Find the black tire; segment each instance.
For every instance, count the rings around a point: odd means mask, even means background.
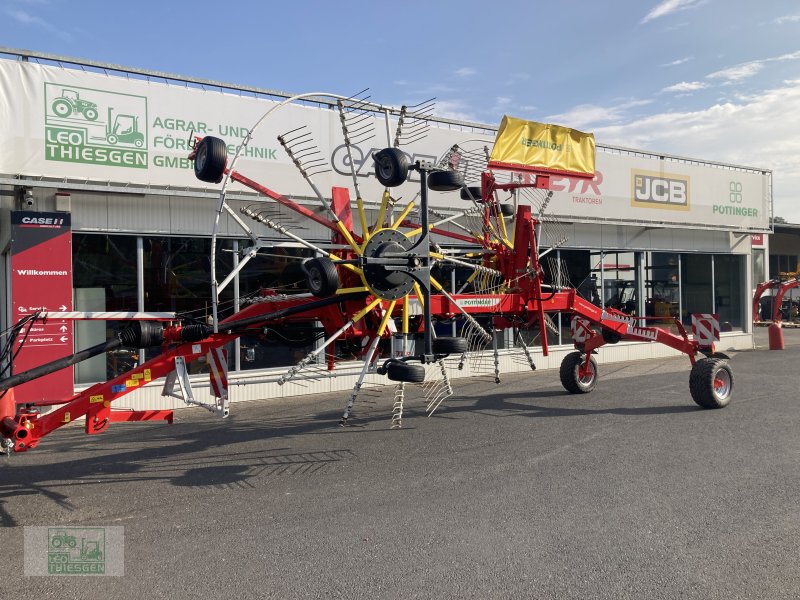
[[[407,180],[410,164],[410,159],[404,152],[396,148],[386,148],[377,152],[373,155],[376,177],[380,183],[386,187],[396,187],[403,184]]]
[[[502,203],[498,206],[500,206],[500,211],[503,216],[508,217],[515,215],[515,208],[513,204],[507,203]]]
[[[461,199],[466,200],[473,200],[478,201],[482,200],[482,192],[480,186],[469,186],[465,187],[462,187],[460,193]]]
[[[590,373],[581,377],[579,371],[583,366],[585,358],[583,353],[579,352],[573,352],[566,355],[563,360],[560,367],[560,379],[563,387],[569,392],[575,394],[583,394],[591,392],[596,386],[598,375],[597,365],[594,357],[590,357],[589,367]]]
[[[428,186],[430,190],[437,191],[454,191],[463,188],[463,175],[457,172],[448,170],[446,171],[434,171],[429,174],[428,179]]]
[[[420,364],[412,364],[404,362],[391,362],[387,367],[387,378],[393,381],[412,383],[420,383],[424,381],[425,377],[425,368]]]
[[[225,142],[222,139],[211,136],[206,136],[198,142],[195,150],[194,171],[197,178],[202,181],[210,183],[218,183],[222,181],[227,163],[227,150]]]
[[[715,358],[704,358],[696,362],[690,373],[690,390],[693,400],[701,407],[705,409],[716,409],[726,407],[731,400],[734,382],[733,373],[727,361]]]
[[[605,328],[601,328],[601,334],[604,341],[609,344],[616,344],[622,339],[622,335],[615,331]]]
[[[118,138],[117,135],[113,134],[108,134],[107,139],[108,143],[114,145],[118,142]]]
[[[338,272],[335,265],[329,258],[323,257],[309,260],[302,264],[306,274],[306,279],[309,289],[314,296],[321,297],[328,297],[334,294],[339,286],[339,279]]]
[[[63,99],[58,99],[53,102],[52,107],[53,112],[59,117],[65,118],[70,116],[72,112],[72,106],[67,100]]]
[[[92,108],[88,108],[83,111],[83,114],[84,118],[90,121],[96,121],[98,117],[98,112],[96,109]]]
[[[467,351],[468,347],[467,340],[461,337],[438,337],[432,341],[433,354],[462,354]]]

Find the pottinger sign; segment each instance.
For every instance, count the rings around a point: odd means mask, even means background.
[[[39,311],[72,311],[72,263],[70,214],[58,212],[37,212],[17,211],[11,213],[12,238],[11,271],[11,287],[13,318],[14,322]],[[73,330],[71,321],[51,319],[45,322],[37,320],[26,334],[27,328],[23,329],[15,342],[13,368],[14,375],[73,353]],[[14,388],[16,403],[55,404],[74,394],[72,366]]]

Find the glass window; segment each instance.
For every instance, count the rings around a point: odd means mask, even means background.
[[[766,281],[765,260],[765,249],[753,248],[752,253],[752,267],[753,289],[760,283]]]
[[[684,325],[691,326],[691,313],[713,313],[712,276],[711,255],[697,254],[682,254],[681,259],[681,273],[682,277],[681,286],[682,318]]]
[[[602,281],[603,292],[602,297],[603,306],[615,309],[630,315],[639,314],[638,305],[638,296],[639,280],[636,267],[636,253],[630,252],[607,251],[602,254],[602,258],[594,269],[596,278]]]
[[[647,324],[668,325],[674,325],[674,318],[679,317],[680,296],[679,291],[679,255],[675,253],[645,252],[644,256],[645,290],[645,316],[650,317]],[[677,331],[677,328],[669,327],[670,330]]]
[[[72,235],[74,306],[76,311],[134,311],[138,309],[137,288],[136,236],[81,234]],[[104,355],[97,356],[77,364],[75,368],[75,382],[81,384],[107,380],[133,368],[139,360],[138,349],[119,349]],[[74,322],[75,350],[82,350],[114,338],[124,323],[112,321],[87,320]]]
[[[719,315],[721,331],[729,330],[742,327],[743,315],[742,295],[744,280],[744,257],[736,255],[714,255],[714,290],[715,310]]]

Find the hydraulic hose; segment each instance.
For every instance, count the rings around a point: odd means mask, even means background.
[[[67,356],[9,377],[0,381],[0,392],[32,380],[49,374],[101,354],[120,347],[123,343],[118,339],[113,339],[68,356]]]
[[[122,331],[117,338],[20,373],[4,379],[0,380],[0,392],[49,374],[93,357],[123,346],[132,347],[147,347],[160,344],[163,340],[163,330],[160,326],[146,322],[136,322]],[[367,292],[348,293],[278,310],[271,313],[220,323],[222,330],[236,332],[241,329],[264,321],[286,317],[345,301],[358,299],[366,296]],[[198,341],[213,332],[210,326],[186,326],[186,335],[182,336],[185,341]]]

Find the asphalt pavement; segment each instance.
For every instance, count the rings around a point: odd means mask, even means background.
[[[499,386],[491,378],[455,382],[457,394],[428,419],[418,393],[409,396],[403,430],[390,430],[391,389],[366,391],[350,428],[337,425],[347,393],[234,404],[231,417],[223,422],[200,410],[179,410],[174,424],[116,424],[103,435],[87,437],[77,425],[49,435],[35,450],[0,460],[0,598],[419,598],[797,599],[800,595],[800,401],[797,395],[800,330],[786,330],[786,350],[736,352],[731,358],[735,381],[733,402],[724,410],[699,410],[688,393],[689,361],[684,358],[602,365],[599,385],[590,395],[564,393],[555,370],[505,376]],[[23,527],[124,526],[125,575],[121,577],[25,577],[22,573]],[[766,346],[766,329],[760,329],[755,343]]]

